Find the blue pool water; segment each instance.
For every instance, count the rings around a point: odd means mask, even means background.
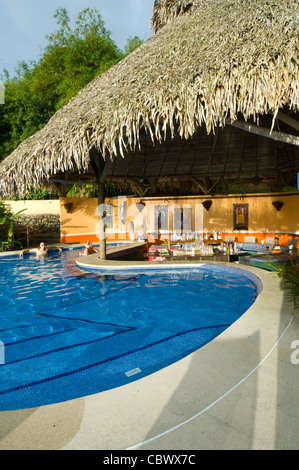
[[[206,344],[221,333],[239,318],[253,303],[257,295],[256,285],[249,273],[244,276],[232,268],[209,266],[168,271],[102,276],[78,270],[75,261],[79,251],[73,250],[52,254],[47,258],[39,259],[34,255],[25,255],[24,259],[14,258],[0,258],[0,306],[1,310],[0,339],[4,346],[5,356],[0,367],[0,411],[7,410],[30,408],[85,396],[120,386],[150,374],[182,358]]]

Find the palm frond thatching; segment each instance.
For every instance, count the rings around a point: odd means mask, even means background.
[[[154,143],[163,141],[169,133],[174,136],[176,130],[182,138],[188,139],[203,125],[210,134],[217,126],[225,126],[228,119],[234,122],[240,113],[245,120],[252,118],[257,120],[259,115],[272,111],[274,115],[281,109],[288,109],[295,113],[299,111],[299,62],[298,45],[299,31],[298,0],[281,0],[275,3],[264,0],[195,0],[186,14],[182,14],[167,24],[139,48],[121,62],[94,80],[64,107],[58,111],[43,129],[22,143],[0,166],[0,193],[4,196],[16,192],[23,194],[32,186],[36,187],[44,180],[56,174],[74,170],[81,174],[87,171],[91,155],[95,151],[100,153],[106,158],[118,158],[136,150],[140,143],[140,135],[145,131],[150,134]],[[184,6],[188,2],[160,0],[160,15],[165,5]]]
[[[179,16],[183,16],[189,12],[191,13],[193,9],[197,7],[201,4],[208,0],[196,0],[192,1],[188,0],[155,0],[153,15],[151,23],[153,30],[155,33],[163,27],[169,22],[173,20]]]

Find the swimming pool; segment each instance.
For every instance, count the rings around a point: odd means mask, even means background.
[[[240,270],[213,265],[171,270],[115,274],[107,276],[84,272],[76,266],[77,250],[65,250],[61,255],[53,253],[47,258],[38,259],[35,255],[25,255],[24,259],[0,257],[0,295],[1,315],[0,338],[5,348],[5,361],[0,367],[0,411],[35,407],[77,398],[121,386],[150,374],[177,361],[201,347],[220,334],[240,317],[253,303],[258,293],[255,277],[249,273],[240,274]]]

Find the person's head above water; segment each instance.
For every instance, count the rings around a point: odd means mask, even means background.
[[[60,254],[62,252],[62,248],[61,247],[51,246],[48,248],[46,248],[46,246],[44,242],[41,242],[39,246],[39,248],[28,249],[26,250],[22,250],[20,254],[20,257],[23,257],[24,253],[35,253],[38,255],[45,255],[47,254],[49,250],[59,250]]]
[[[92,243],[89,241],[87,241],[84,243],[85,249],[82,253],[78,253],[81,255],[79,256],[87,255],[95,253],[99,252],[98,251],[97,249],[93,247]]]

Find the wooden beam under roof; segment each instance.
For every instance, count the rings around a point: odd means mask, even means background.
[[[277,116],[278,120],[280,120],[296,130],[299,131],[299,121],[281,111],[278,111]],[[272,112],[270,113],[274,115],[274,113]]]
[[[58,183],[66,185],[67,184],[74,185],[72,184],[91,185],[98,185],[98,181],[93,180],[89,180],[80,178],[76,179],[65,179],[58,175],[55,175],[55,177],[50,177],[49,180],[44,180],[45,182],[54,183]]]
[[[238,120],[232,122],[227,121],[227,125],[228,125],[244,130],[248,132],[282,142],[292,145],[299,146],[299,137],[289,134],[282,132],[272,130],[252,124]]]

